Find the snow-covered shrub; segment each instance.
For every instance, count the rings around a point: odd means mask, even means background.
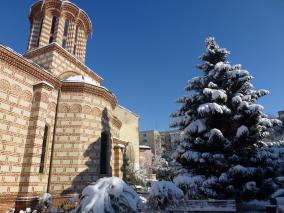
[[[25,212],[24,210],[20,210],[19,213],[36,213],[39,211],[35,210],[32,211],[32,209],[28,207],[29,208],[26,208]],[[15,211],[15,209],[11,209],[7,212],[5,213],[14,213]]]
[[[172,208],[178,205],[183,201],[184,195],[183,191],[179,188],[173,183],[168,181],[159,181],[154,183],[153,182],[148,199],[147,205],[149,209],[156,210],[164,210]]]
[[[175,177],[173,181],[174,181],[175,185],[179,187],[183,191],[186,198],[198,199],[202,198],[200,196],[200,191],[203,181],[204,183],[205,177],[201,176],[192,176],[194,177],[187,175],[177,175],[179,176]]]
[[[83,191],[81,195],[80,201],[80,205],[76,210],[76,212],[85,213],[90,213],[88,212],[97,213],[103,213],[107,212],[110,213],[133,213],[137,212],[140,204],[140,199],[137,193],[129,186],[125,182],[120,179],[116,177],[110,177],[108,178],[102,178],[100,179],[92,185],[87,186]]]
[[[11,208],[10,210],[5,212],[6,213],[15,213],[15,208]]]
[[[283,187],[284,185],[284,176],[280,176],[276,178],[276,183],[281,186]]]
[[[284,195],[284,189],[279,189],[273,193],[271,197],[274,198],[281,197],[279,196],[283,197]]]
[[[40,206],[46,209],[50,208],[51,207],[53,202],[52,197],[52,195],[48,193],[45,193],[40,199]]]
[[[173,178],[171,177],[172,173],[171,168],[167,160],[161,156],[158,155],[157,157],[156,155],[153,164],[153,171],[156,175],[156,178],[159,180],[170,180]]]
[[[132,162],[127,154],[127,152],[131,152],[128,147],[127,145],[123,155],[123,164],[122,168],[123,174],[123,179],[127,184],[134,185],[138,185],[145,186],[147,185],[147,181],[146,180],[148,179],[147,174],[150,172],[145,168],[136,169],[133,160]]]
[[[184,191],[192,188],[201,197],[216,198],[221,199],[233,198],[239,200],[261,199],[268,198],[275,191],[276,187],[275,178],[281,175],[281,171],[283,167],[283,159],[279,158],[273,150],[268,147],[264,147],[262,141],[269,133],[269,129],[275,126],[280,126],[281,122],[276,119],[271,119],[263,112],[264,108],[260,105],[256,103],[258,99],[270,93],[266,90],[256,90],[251,83],[252,77],[249,72],[243,69],[241,65],[231,65],[227,59],[230,52],[225,49],[219,47],[214,38],[208,38],[206,41],[206,51],[200,58],[203,63],[197,66],[202,71],[203,75],[192,79],[188,81],[186,88],[187,95],[178,99],[178,103],[181,104],[181,108],[172,114],[173,120],[172,127],[177,128],[182,132],[182,136],[179,141],[174,155],[176,161],[182,165],[186,170],[189,170],[193,177],[204,177],[203,185],[191,184],[193,179],[185,178],[180,179],[184,182],[178,180],[178,184]],[[196,197],[196,194],[189,193],[190,197]]]

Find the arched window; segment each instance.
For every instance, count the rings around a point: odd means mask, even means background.
[[[109,134],[106,132],[102,132],[101,137],[101,142],[100,159],[100,173],[103,174],[107,174],[108,170],[109,162],[108,163],[109,147]]]
[[[70,22],[68,19],[66,19],[64,27],[63,38],[62,43],[62,47],[65,48],[66,48],[67,40],[68,31]]]
[[[78,37],[79,26],[77,24],[76,28],[75,37],[74,45],[73,54],[76,54],[77,45]]]
[[[68,33],[68,30],[70,21],[67,19],[65,22],[64,31],[63,36],[65,36],[66,37]]]
[[[55,26],[56,28],[57,17],[55,16],[53,16],[51,26],[50,36],[49,43],[52,43],[54,40]]]
[[[55,30],[55,29],[57,18],[56,16],[53,16],[52,21],[51,30],[51,34],[54,34]]]
[[[41,158],[40,164],[39,173],[42,173],[40,174],[44,173],[45,163],[47,144],[48,141],[49,127],[46,125],[45,124],[44,133],[42,145],[42,149]]]
[[[40,39],[43,25],[43,17],[40,22],[39,31],[37,39],[37,42],[36,47],[39,47]]]

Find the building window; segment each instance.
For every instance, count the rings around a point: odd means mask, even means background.
[[[78,37],[78,33],[79,27],[77,24],[76,28],[75,37],[74,45],[73,54],[76,54],[77,45]]]
[[[50,35],[49,44],[53,42],[54,40],[55,26],[56,28],[57,17],[55,16],[53,16],[52,21]]]
[[[49,33],[54,34],[55,30],[55,29],[57,18],[56,16],[53,16],[52,20],[51,31],[51,32]]]
[[[65,48],[66,48],[67,43],[68,29],[69,31],[70,20],[66,19],[64,27],[63,38],[62,43],[62,47]]]
[[[66,48],[67,40],[65,39],[63,39],[62,46],[64,48]]]
[[[49,44],[53,42],[54,39],[52,35],[51,37],[50,35]]]
[[[67,19],[65,22],[64,31],[63,36],[65,36],[66,37],[68,33],[68,30],[70,21]]]
[[[100,159],[100,173],[103,174],[107,174],[109,164],[108,160],[109,150],[109,136],[107,132],[102,132],[101,137],[101,142]]]
[[[46,158],[45,160],[47,146],[48,138],[49,129],[47,125],[45,125],[44,132],[43,140],[42,144],[42,148],[41,159],[40,164],[39,173],[43,174],[44,172],[45,162]]]
[[[75,43],[74,47],[73,54],[76,54],[76,49],[77,45]]]
[[[39,30],[37,41],[37,43],[36,47],[39,47],[40,40],[42,29],[43,23],[43,19],[41,19]]]

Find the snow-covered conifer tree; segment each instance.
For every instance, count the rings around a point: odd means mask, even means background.
[[[257,99],[268,94],[268,90],[255,90],[251,83],[252,77],[248,71],[242,69],[241,65],[231,65],[227,59],[229,53],[225,48],[220,48],[213,38],[206,39],[206,51],[200,58],[203,63],[197,66],[203,72],[202,76],[194,78],[188,81],[186,88],[188,94],[177,101],[181,104],[181,108],[177,112],[173,113],[173,122],[172,127],[178,128],[182,131],[183,135],[179,142],[179,145],[175,154],[176,161],[191,173],[189,174],[180,174],[176,179],[179,185],[187,189],[193,189],[195,199],[197,196],[208,198],[234,198],[238,200],[246,200],[254,198],[265,198],[275,190],[275,185],[273,179],[278,171],[277,168],[282,162],[274,155],[269,150],[262,148],[262,140],[268,133],[268,129],[276,125],[280,125],[282,123],[275,119],[269,119],[263,112],[264,107],[256,103]]]

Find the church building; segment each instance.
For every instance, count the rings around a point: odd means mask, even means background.
[[[39,196],[47,192],[53,195],[54,200],[78,196],[85,186],[101,177],[110,176],[122,177],[122,171],[123,155],[126,149],[130,156],[136,169],[139,168],[139,117],[130,111],[119,105],[114,94],[101,85],[103,81],[102,77],[85,65],[86,45],[93,28],[90,18],[84,11],[70,1],[64,0],[46,0],[37,2],[31,6],[29,17],[31,25],[27,51],[22,55],[3,45],[0,45],[0,184],[0,213],[14,206],[18,209],[37,204]]]

